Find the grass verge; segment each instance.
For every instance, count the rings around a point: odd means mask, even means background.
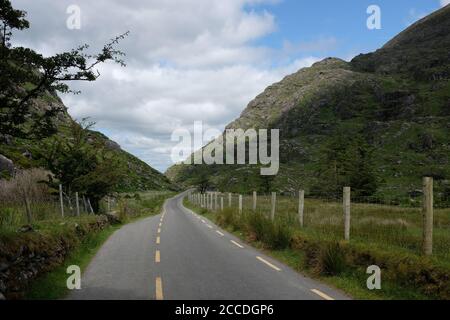
[[[241,217],[234,210],[226,209],[222,212],[214,213],[202,208],[194,206],[185,199],[184,206],[204,216],[233,234],[272,257],[291,267],[295,270],[339,289],[356,299],[413,300],[440,299],[448,299],[449,289],[449,283],[448,279],[450,272],[445,266],[441,266],[433,261],[428,259],[388,247],[384,248],[372,247],[368,244],[340,242],[309,234],[296,228],[290,229],[288,220],[286,224],[281,221],[273,223],[253,212],[244,212]],[[374,264],[379,266],[382,270],[382,290],[367,290],[366,281],[370,275],[366,274],[366,268]]]
[[[95,232],[88,234],[84,240],[71,251],[62,264],[33,281],[25,294],[25,299],[38,300],[50,300],[61,299],[67,296],[69,292],[66,285],[66,281],[68,276],[66,272],[68,266],[75,265],[79,266],[83,273],[86,268],[92,259],[100,248],[108,239],[112,234],[124,225],[152,215],[159,214],[166,199],[172,196],[174,193],[163,193],[156,196],[152,194],[141,193],[139,199],[131,199],[127,200],[126,209],[120,208],[125,212],[119,212],[121,219],[121,223],[113,226],[109,226],[101,231]]]

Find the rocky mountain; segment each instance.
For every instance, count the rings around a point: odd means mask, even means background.
[[[359,55],[349,62],[334,58],[326,59],[287,77],[269,87],[252,101],[237,120],[229,124],[228,128],[280,128],[280,145],[281,164],[279,174],[275,177],[260,177],[258,168],[253,166],[203,165],[192,166],[180,165],[170,168],[166,174],[174,181],[188,185],[195,183],[205,172],[212,186],[219,189],[240,192],[277,190],[283,192],[292,192],[304,187],[308,193],[330,196],[340,194],[342,185],[351,185],[358,196],[400,201],[413,201],[421,187],[421,176],[426,175],[434,176],[437,181],[438,196],[450,198],[450,65],[450,5],[415,23],[374,53]]]
[[[164,175],[136,157],[125,151],[115,142],[99,132],[94,131],[90,131],[89,136],[89,141],[97,147],[111,155],[114,160],[118,162],[123,171],[121,176],[124,176],[116,190],[122,192],[129,192],[149,190],[160,190],[177,189]],[[36,155],[44,151],[38,142],[32,139],[25,139],[11,136],[0,133],[0,178],[10,176],[16,169],[37,167],[41,165],[40,161]],[[66,132],[67,128],[74,120],[71,118],[62,102],[56,94],[46,93],[43,98],[33,101],[32,112],[39,112],[53,108],[57,108],[61,110],[53,120],[56,124],[58,129],[57,135],[67,138]]]

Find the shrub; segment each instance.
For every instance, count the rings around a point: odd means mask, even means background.
[[[328,244],[323,245],[319,253],[315,268],[315,271],[319,274],[329,276],[333,276],[338,275],[345,270],[346,266],[344,251],[340,244],[338,242],[326,243]]]
[[[257,240],[262,242],[272,249],[284,249],[289,247],[293,234],[293,230],[286,219],[279,219],[274,222],[272,221],[262,213],[247,213],[246,216],[245,223],[247,228],[249,232],[253,234]]]

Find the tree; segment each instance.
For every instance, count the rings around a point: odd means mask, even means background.
[[[72,92],[66,82],[73,81],[95,81],[100,75],[96,66],[107,61],[113,61],[125,67],[123,59],[124,53],[113,48],[119,41],[127,36],[127,32],[113,39],[103,47],[100,53],[94,54],[87,54],[88,45],[83,45],[75,49],[49,57],[45,57],[29,48],[19,47],[12,48],[11,43],[12,31],[28,29],[30,25],[26,18],[26,12],[14,9],[11,4],[10,0],[0,0],[0,133],[9,134],[19,137],[28,137],[33,136],[42,137],[49,136],[56,132],[53,122],[54,116],[62,110],[54,108],[44,112],[31,112],[32,103],[34,99],[59,92],[63,93]]]
[[[210,186],[210,182],[207,174],[202,171],[196,179],[195,178],[194,185],[198,186],[197,187],[197,188],[202,194],[206,192]]]
[[[94,211],[98,213],[100,200],[115,189],[122,176],[119,164],[114,159],[112,153],[106,150],[102,142],[91,138],[92,133],[90,130],[94,124],[85,119],[79,124],[74,122],[67,128],[68,136],[56,136],[45,139],[42,143],[43,145],[37,150],[46,150],[38,154],[39,158],[43,161],[45,166],[53,173],[55,178],[63,185],[65,193],[70,195],[77,191],[90,199]],[[52,178],[49,183],[55,185],[57,184]]]
[[[321,196],[338,197],[341,195],[343,186],[352,186],[352,196],[357,197],[364,197],[373,195],[377,191],[378,182],[374,170],[375,166],[373,162],[373,149],[361,135],[352,133],[338,131],[324,146],[321,151],[321,156],[317,170],[318,174],[318,184],[313,188],[315,193]]]

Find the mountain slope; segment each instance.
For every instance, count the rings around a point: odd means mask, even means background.
[[[220,189],[239,192],[275,190],[289,192],[304,188],[311,194],[334,196],[340,194],[342,185],[351,185],[359,196],[398,200],[414,201],[413,196],[420,187],[422,175],[433,175],[437,180],[438,195],[450,197],[448,180],[450,176],[450,34],[450,5],[429,16],[407,29],[374,53],[358,56],[349,63],[338,59],[330,58],[303,69],[268,88],[248,105],[239,118],[230,124],[227,128],[280,128],[280,147],[281,165],[279,174],[272,178],[259,176],[259,169],[251,166],[178,166],[170,168],[166,174],[174,181],[188,185],[206,173],[213,185]]]
[[[136,157],[121,149],[119,145],[102,134],[94,131],[90,131],[89,136],[89,141],[109,154],[113,160],[117,161],[122,170],[121,175],[123,178],[117,188],[117,191],[125,192],[151,190],[164,190],[176,188],[165,176]],[[0,132],[0,177],[10,175],[17,168],[30,168],[40,166],[41,163],[36,155],[46,151],[41,149],[42,147],[36,140],[30,139],[24,139],[2,134]],[[56,124],[58,129],[57,135],[67,139],[66,131],[68,126],[74,122],[68,113],[66,108],[56,94],[47,93],[43,98],[33,101],[33,111],[39,112],[51,108],[58,108],[62,110],[53,120]]]

